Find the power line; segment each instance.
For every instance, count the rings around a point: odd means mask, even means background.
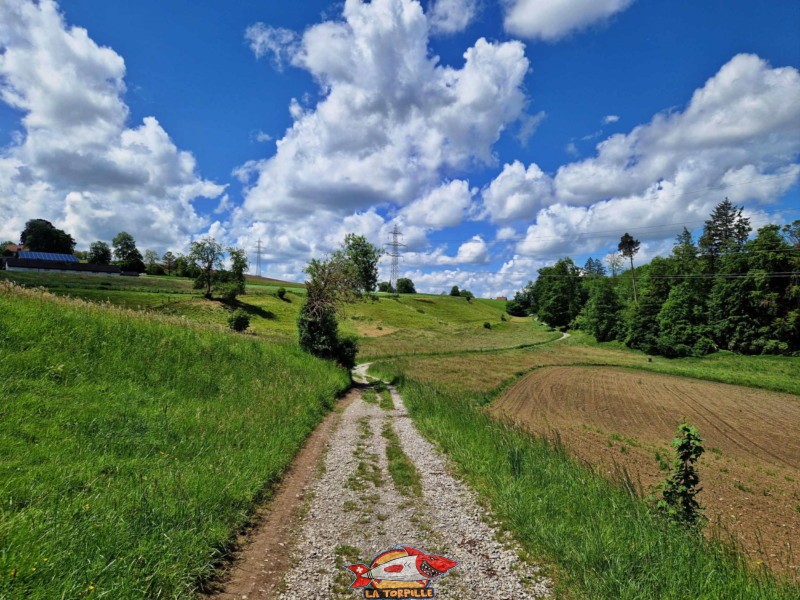
[[[395,224],[392,232],[392,241],[386,244],[391,250],[388,255],[392,258],[390,280],[390,284],[391,288],[396,290],[397,281],[399,274],[400,247],[405,247],[407,246],[399,241],[403,234],[399,230],[397,224]]]
[[[262,246],[262,242],[260,238],[257,243],[256,256],[256,275],[260,277],[261,275],[261,264]]]

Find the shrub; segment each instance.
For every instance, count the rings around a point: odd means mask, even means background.
[[[671,520],[688,527],[695,527],[703,523],[702,510],[695,497],[701,490],[699,486],[699,476],[695,464],[704,451],[703,441],[695,428],[685,423],[680,423],[672,444],[675,449],[676,455],[671,466],[667,477],[659,486],[663,498],[656,500],[656,508],[664,514]]]
[[[491,325],[489,322],[484,322],[483,325],[483,327],[487,329],[491,329],[492,326]]]
[[[284,287],[280,287],[277,291],[277,297],[282,300],[283,300],[287,299],[285,297],[287,292],[285,288]]]
[[[237,332],[244,332],[250,325],[250,315],[242,309],[237,309],[230,314],[227,320],[228,326],[233,330]]]

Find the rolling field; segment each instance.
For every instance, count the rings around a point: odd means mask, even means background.
[[[793,573],[800,559],[792,545],[800,536],[800,400],[797,396],[744,387],[623,369],[574,367],[543,367],[520,380],[491,405],[490,414],[540,435],[551,436],[557,432],[570,451],[613,476],[620,465],[647,488],[664,478],[653,455],[670,456],[669,442],[682,416],[697,427],[704,439],[707,452],[700,461],[701,481],[705,490],[698,497],[712,524],[718,524],[756,560],[768,563],[777,570]]]

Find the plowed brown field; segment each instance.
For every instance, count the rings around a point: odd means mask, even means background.
[[[489,408],[495,416],[512,421],[536,433],[550,435],[557,431],[567,447],[582,459],[614,474],[621,465],[642,482],[644,491],[662,479],[655,456],[657,452],[668,461],[672,454],[669,444],[680,420],[684,417],[704,436],[707,452],[700,461],[701,482],[705,490],[698,496],[712,522],[739,541],[753,559],[768,563],[778,570],[800,577],[800,407],[800,397],[750,388],[617,368],[583,367],[543,367],[520,380]]]

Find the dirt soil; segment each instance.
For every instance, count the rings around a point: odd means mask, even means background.
[[[670,444],[681,417],[697,427],[705,442],[706,452],[699,462],[702,491],[698,497],[712,525],[707,531],[717,531],[739,543],[757,564],[766,563],[776,570],[800,579],[800,461],[800,397],[739,386],[617,368],[581,367],[544,367],[521,379],[489,408],[495,417],[512,421],[537,434],[552,436],[556,433],[576,456],[617,478],[623,468],[639,482],[645,494],[665,476],[659,470],[656,453],[668,462],[672,455]]]

